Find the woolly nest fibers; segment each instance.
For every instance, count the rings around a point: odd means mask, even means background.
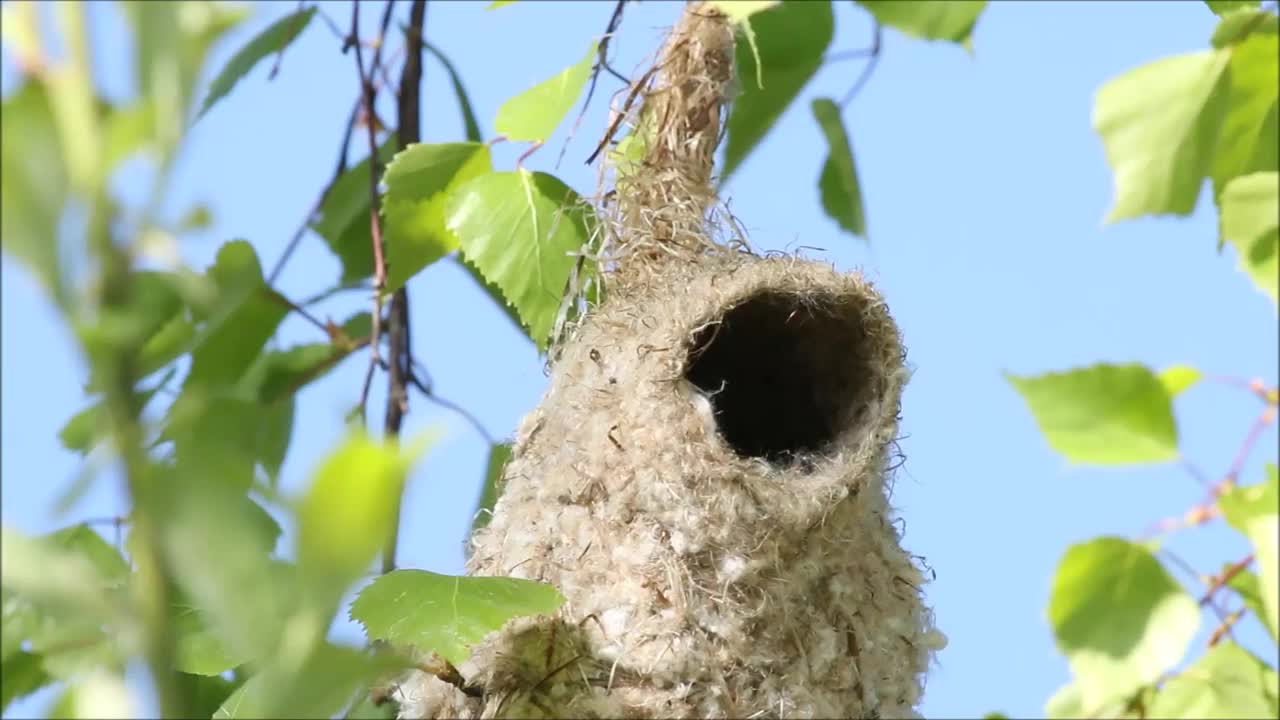
[[[945,644],[921,598],[922,574],[899,544],[885,492],[906,372],[899,333],[880,296],[860,276],[792,257],[763,258],[711,244],[705,222],[709,164],[732,50],[732,33],[719,15],[692,4],[672,33],[658,64],[664,67],[645,100],[648,109],[679,101],[681,112],[661,121],[643,167],[619,181],[614,248],[619,262],[606,300],[588,313],[554,357],[548,392],[521,424],[491,523],[473,537],[467,573],[534,579],[555,585],[567,600],[555,617],[517,618],[479,644],[454,683],[417,671],[392,691],[404,718],[473,717],[914,717],[930,657]],[[717,94],[709,106],[689,101],[709,85]]]

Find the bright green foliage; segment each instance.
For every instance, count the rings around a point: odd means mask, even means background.
[[[1185,365],[1174,365],[1159,371],[1159,378],[1170,398],[1176,397],[1201,380],[1202,374],[1198,369]]]
[[[1274,640],[1277,636],[1277,628],[1268,623],[1268,614],[1263,603],[1260,584],[1257,574],[1244,570],[1233,575],[1228,582],[1228,586],[1239,596],[1245,607],[1259,619],[1267,629]],[[1223,570],[1225,574],[1232,564],[1225,564]]]
[[[482,527],[487,526],[490,521],[493,509],[501,490],[500,485],[503,471],[512,454],[512,445],[508,443],[499,443],[492,446],[489,455],[484,483],[472,524],[472,532]]]
[[[257,674],[232,694],[213,715],[214,719],[299,718],[330,718],[351,703],[367,684],[404,668],[406,663],[384,655],[375,655],[324,642],[297,667],[290,667],[286,662],[276,661]]]
[[[492,162],[488,146],[474,142],[436,144],[414,144],[397,154],[387,166],[383,178],[386,188],[382,203],[384,221],[383,232],[388,267],[386,285],[387,292],[395,291],[422,269],[458,247],[458,239],[446,226],[445,211],[450,192],[473,178],[492,171]]]
[[[1271,34],[1256,34],[1226,52],[1230,52],[1228,91],[1221,131],[1214,151],[1213,174],[1215,194],[1220,196],[1233,178],[1256,172],[1280,170],[1280,127],[1277,120],[1280,85],[1280,46],[1274,30]],[[1271,13],[1263,13],[1274,22],[1277,17]]]
[[[513,4],[516,0],[493,0],[486,8],[486,10],[493,10],[501,8],[505,6]]]
[[[1021,377],[1006,373],[1006,377],[1024,398],[1050,446],[1072,462],[1097,465],[1111,465],[1167,461],[1177,457],[1177,433],[1170,396],[1161,380],[1148,368],[1135,364],[1122,365],[1099,364],[1085,368],[1031,377]]]
[[[841,228],[856,236],[867,238],[865,214],[852,148],[837,105],[831,99],[821,98],[812,102],[812,111],[826,138],[828,146],[828,155],[821,172],[819,186],[823,207],[828,216],[835,220]]]
[[[458,71],[452,63],[441,50],[424,40],[423,47],[437,59],[444,68],[449,78],[463,118],[466,139],[470,142],[481,142],[483,138],[475,113]]]
[[[372,200],[370,186],[370,161],[366,159],[345,171],[328,190],[321,204],[318,218],[311,225],[312,229],[323,238],[342,264],[341,282],[347,283],[371,276],[374,271],[370,211]],[[379,162],[384,164],[390,161],[398,146],[393,134],[378,149]]]
[[[311,485],[299,507],[299,531],[297,552],[301,569],[310,575],[308,582],[318,581],[326,588],[341,591],[364,572],[397,526],[399,499],[412,462],[427,446],[425,437],[412,452],[404,453],[394,445],[377,441],[357,432],[351,436],[324,461],[314,475]]]
[[[1247,537],[1253,546],[1254,558],[1258,569],[1259,593],[1264,610],[1263,621],[1271,630],[1280,627],[1280,600],[1280,569],[1276,568],[1280,560],[1277,545],[1280,540],[1280,482],[1277,478],[1277,466],[1271,463],[1267,468],[1267,476],[1264,482],[1237,488],[1219,499],[1219,505],[1228,523]]]
[[[754,50],[745,42],[738,42],[735,52],[737,75],[740,80],[740,91],[727,122],[727,137],[721,179],[727,180],[768,132],[822,64],[822,59],[833,36],[833,17],[830,2],[822,0],[809,2],[787,2],[750,16],[742,30],[749,30],[755,37]]]
[[[104,403],[98,402],[82,410],[67,421],[58,433],[59,440],[64,448],[84,454],[90,451],[100,438],[104,437],[109,428],[107,424],[107,411]],[[151,389],[138,393],[138,403],[143,409],[159,389],[167,384],[170,375]]]
[[[379,578],[363,589],[351,607],[350,616],[364,626],[369,639],[412,646],[423,652],[435,652],[453,664],[463,663],[469,656],[472,646],[513,618],[528,615],[552,615],[565,601],[559,592],[549,585],[521,579],[498,577],[455,577],[418,570],[398,570]]]
[[[1104,537],[1070,547],[1060,563],[1053,584],[1048,615],[1059,647],[1068,658],[1085,708],[1092,711],[1134,692],[1142,686],[1154,682],[1162,673],[1180,661],[1199,625],[1199,605],[1166,571],[1145,547],[1120,538]]]
[[[926,40],[941,40],[964,44],[968,42],[978,18],[988,4],[983,0],[859,0],[858,4],[868,10],[879,23],[893,28],[909,36]]]
[[[757,13],[771,8],[779,4],[782,0],[711,0],[708,4],[714,7],[735,23],[743,23],[751,16]]]
[[[1261,0],[1206,0],[1205,4],[1217,15],[1223,16],[1236,10],[1244,8],[1257,8]]]
[[[252,70],[258,63],[269,55],[283,52],[305,29],[315,14],[316,8],[312,7],[298,10],[277,20],[254,37],[232,57],[213,80],[197,118],[202,117],[213,105],[230,92],[238,81]]]
[[[24,651],[20,651],[5,659],[0,666],[0,712],[14,700],[29,694],[49,683],[53,680],[44,669],[41,656]]]
[[[318,379],[335,367],[355,349],[355,345],[344,346],[331,343],[311,343],[293,347],[285,351],[270,352],[265,356],[266,368],[259,391],[261,402],[272,403],[294,395],[304,386]],[[368,341],[367,335],[363,340]]]
[[[201,609],[187,604],[176,604],[173,610],[172,626],[176,639],[176,668],[185,673],[208,676],[215,676],[238,666],[249,658],[232,654]]]
[[[597,44],[593,42],[585,56],[576,63],[549,79],[509,99],[500,107],[495,120],[495,131],[509,140],[541,143],[547,140],[576,103],[588,80],[597,52]]]
[[[523,325],[540,348],[546,347],[576,259],[573,255],[586,247],[593,234],[595,216],[575,192],[551,175],[520,170],[485,174],[463,185],[451,194],[447,207],[447,227],[459,237],[463,256],[498,288],[518,314]]]
[[[192,341],[192,365],[185,383],[187,387],[199,384],[211,387],[234,385],[250,367],[287,313],[291,306],[265,284],[254,248],[247,241],[234,241],[226,244],[219,250],[215,264],[208,273],[217,285],[219,293],[217,308]]]
[[[1253,8],[1237,9],[1223,15],[1210,40],[1213,47],[1221,48],[1236,44],[1257,33],[1275,34],[1280,26],[1280,20],[1275,13]]]
[[[0,170],[4,179],[0,186],[0,198],[4,211],[0,215],[0,241],[6,254],[22,262],[57,303],[64,306],[69,302],[59,267],[57,227],[69,189],[69,181],[62,159],[62,145],[53,123],[51,107],[45,85],[33,79],[28,79],[0,105]]]
[[[1115,199],[1105,221],[1115,222],[1147,215],[1188,215],[1195,209],[1202,181],[1211,171],[1226,92],[1226,70],[1231,54],[1225,51],[1204,51],[1157,60],[1111,80],[1100,89],[1095,100],[1093,124],[1104,143],[1107,158],[1115,176]]]
[[[1220,217],[1222,240],[1234,245],[1241,266],[1259,288],[1272,299],[1274,305],[1277,301],[1277,277],[1280,273],[1280,172],[1260,172],[1232,179],[1222,192]]]
[[[1234,642],[1224,641],[1211,648],[1196,662],[1163,685],[1148,710],[1149,717],[1191,720],[1276,717],[1277,713],[1275,672]]]

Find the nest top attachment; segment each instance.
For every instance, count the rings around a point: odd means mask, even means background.
[[[650,284],[653,274],[669,261],[695,264],[729,249],[713,241],[714,228],[710,218],[718,203],[712,177],[715,151],[720,139],[722,115],[733,82],[734,34],[726,16],[707,3],[690,3],[672,30],[654,66],[636,83],[623,114],[610,133],[625,119],[632,129],[627,141],[641,156],[635,161],[630,153],[613,152],[605,163],[613,169],[614,189],[606,251],[607,281],[616,288]],[[637,96],[642,98],[638,111],[630,108]]]

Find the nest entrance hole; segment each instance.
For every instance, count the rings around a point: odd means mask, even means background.
[[[874,375],[867,356],[864,330],[859,321],[860,309],[833,297],[821,300],[767,290],[749,298],[726,311],[721,318],[698,331],[692,340],[684,378],[709,398],[719,434],[739,456],[762,458],[774,464],[786,464],[827,450],[874,397]]]

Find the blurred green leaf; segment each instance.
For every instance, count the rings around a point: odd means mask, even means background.
[[[1274,680],[1269,681],[1266,665],[1235,643],[1226,640],[1210,648],[1199,660],[1164,684],[1149,709],[1149,717],[1196,720],[1274,717],[1277,713]]]
[[[69,299],[63,280],[58,251],[58,226],[69,190],[69,183],[62,157],[62,144],[55,127],[47,90],[42,83],[30,78],[0,104],[0,171],[4,175],[0,187],[0,239],[5,253],[22,263],[54,301],[66,310]]]
[[[1256,172],[1280,170],[1280,127],[1277,122],[1280,87],[1280,47],[1274,28],[1272,34],[1254,36],[1230,50],[1228,90],[1221,130],[1215,147],[1212,169],[1215,195],[1220,200],[1229,182],[1235,178]],[[1274,25],[1278,21],[1274,14],[1266,13]]]
[[[455,577],[418,570],[398,570],[380,577],[363,589],[351,607],[350,617],[363,625],[370,640],[384,640],[395,644],[410,645],[425,653],[435,652],[456,666],[469,658],[472,646],[513,618],[530,615],[552,615],[564,603],[564,597],[550,585],[522,579],[498,577]]]
[[[4,660],[0,665],[0,711],[6,709],[12,701],[32,693],[55,680],[44,670],[40,656],[24,651],[20,651]]]
[[[283,667],[280,663],[271,664],[251,678],[225,701],[213,716],[215,720],[275,718],[330,718],[347,706],[363,688],[373,681],[405,668],[409,663],[384,655],[371,655],[349,648],[325,643],[298,668]]]
[[[423,436],[406,452],[394,444],[379,442],[357,431],[322,462],[299,506],[299,528],[297,554],[301,570],[307,574],[309,581],[319,583],[320,592],[341,592],[367,569],[397,527],[399,500],[411,465],[433,440],[434,436]]]
[[[170,630],[175,636],[177,656],[175,666],[178,671],[195,675],[216,676],[240,665],[250,658],[233,654],[210,623],[205,612],[199,608],[191,605],[177,604],[173,609]]]
[[[1280,482],[1275,464],[1267,464],[1264,482],[1237,488],[1219,498],[1218,503],[1228,524],[1248,537],[1253,547],[1255,560],[1259,575],[1259,592],[1264,610],[1262,620],[1270,629],[1280,627],[1280,570],[1277,566],[1280,561],[1277,545],[1280,540]]]
[[[280,445],[280,433],[284,434],[287,448],[287,435],[292,426],[292,406],[285,403],[286,414],[273,413],[274,405],[260,403],[253,399],[220,393],[208,393],[198,387],[183,392],[170,407],[164,434],[165,438],[173,441],[174,455],[178,470],[188,482],[223,484],[242,492],[252,486],[255,465],[261,462],[268,473],[274,475],[282,461],[283,449]]]
[[[486,174],[469,181],[450,194],[447,210],[447,227],[458,236],[462,253],[485,277],[500,289],[540,349],[545,349],[576,260],[571,254],[582,251],[591,237],[595,221],[594,214],[575,192],[551,175],[520,170]]]
[[[1233,11],[1245,8],[1256,8],[1260,4],[1260,0],[1205,0],[1205,3],[1213,13],[1219,16],[1223,16]]]
[[[1160,462],[1177,458],[1177,433],[1170,396],[1160,379],[1148,368],[1136,364],[1120,365],[1099,364],[1085,368],[1022,378],[1005,372],[1006,378],[1024,398],[1050,446],[1072,462],[1100,465]]]
[[[342,264],[341,283],[349,283],[371,276],[373,272],[373,261],[370,218],[371,197],[370,192],[370,161],[366,158],[359,163],[347,169],[326,192],[317,218],[311,224],[312,229],[323,238]],[[393,133],[378,149],[379,164],[384,166],[393,157],[399,143]]]
[[[486,10],[493,10],[498,9],[512,4],[517,0],[493,0],[487,7],[486,5]]]
[[[1237,44],[1257,34],[1275,34],[1280,27],[1279,19],[1274,13],[1254,8],[1241,8],[1221,15],[1222,19],[1218,24],[1211,38],[1211,45],[1217,49]]]
[[[261,400],[265,403],[272,403],[292,396],[305,385],[318,379],[335,367],[352,352],[330,343],[312,343],[293,346],[287,350],[268,353],[266,373],[260,389]]]
[[[865,215],[855,161],[849,139],[837,105],[830,99],[823,98],[812,101],[812,111],[826,138],[828,146],[828,155],[821,172],[819,186],[824,211],[843,229],[855,236],[867,238]]]
[[[154,126],[155,112],[150,103],[145,100],[139,100],[129,105],[120,107],[106,106],[106,114],[104,118],[106,140],[104,164],[108,171],[114,169],[122,162],[148,146],[155,131]]]
[[[779,4],[782,0],[711,0],[707,3],[714,7],[732,21],[738,23],[743,23],[751,16],[757,13],[768,9]]]
[[[1165,388],[1170,398],[1176,397],[1201,380],[1202,374],[1198,369],[1185,365],[1174,365],[1161,370],[1158,375],[1161,383]]]
[[[298,10],[281,18],[260,32],[238,51],[231,58],[211,83],[204,102],[196,117],[197,121],[217,102],[231,91],[237,82],[251,71],[257,64],[270,55],[283,52],[301,33],[310,22],[316,11],[315,6]]]
[[[502,474],[506,465],[511,458],[512,448],[511,443],[499,443],[491,446],[489,455],[484,483],[476,512],[473,517],[472,528],[471,532],[488,525],[491,519],[492,511],[501,491]]]
[[[178,678],[179,686],[188,700],[188,706],[192,711],[192,717],[211,718],[218,709],[241,684],[216,675],[206,676],[184,673],[179,673]]]
[[[986,1],[956,0],[870,0],[856,3],[871,13],[879,23],[897,30],[911,37],[927,40],[940,40],[963,44],[968,42],[978,19],[986,6]]]
[[[1278,277],[1280,273],[1280,172],[1261,172],[1239,177],[1230,181],[1222,192],[1220,219],[1222,239],[1235,247],[1242,268],[1260,289],[1276,304]]]
[[[387,262],[387,292],[393,292],[428,265],[458,248],[458,239],[446,226],[446,206],[451,192],[468,181],[493,170],[488,146],[478,143],[413,144],[397,154],[387,166],[383,178],[386,189],[382,202],[383,232]]]
[[[1137,712],[1130,705],[1131,698],[1122,698],[1095,708],[1086,708],[1079,684],[1072,682],[1058,689],[1047,702],[1045,708],[1045,717],[1054,720],[1091,720],[1095,718],[1105,718],[1143,720],[1144,716]],[[1152,688],[1146,687],[1139,691],[1142,701],[1148,704],[1153,695]]]
[[[0,37],[6,47],[23,70],[29,71],[38,67],[44,61],[37,10],[38,6],[33,2],[11,2],[0,6]]]
[[[1145,65],[1108,81],[1096,94],[1092,124],[1104,143],[1107,159],[1114,173],[1115,199],[1105,221],[1111,223],[1147,215],[1189,215],[1195,208],[1203,179],[1210,173],[1223,113],[1229,52],[1213,50],[1169,57]]]
[[[592,42],[588,51],[579,61],[556,75],[509,99],[500,106],[495,121],[495,131],[509,140],[542,143],[549,138],[576,103],[590,75],[597,53],[597,44]]]
[[[66,449],[84,454],[90,451],[109,430],[107,423],[107,410],[104,402],[97,402],[77,413],[65,423],[58,433],[59,442]],[[144,409],[157,392],[167,385],[174,374],[172,370],[168,375],[150,389],[139,392],[137,401],[140,409]]]
[[[742,31],[750,31],[756,39],[756,52],[745,42],[738,43],[736,49],[736,76],[740,79],[741,91],[735,101],[727,122],[727,137],[721,181],[727,180],[769,131],[786,109],[821,66],[824,54],[833,37],[834,25],[830,1],[788,2],[750,16]]]
[[[185,382],[187,388],[197,385],[212,387],[234,385],[251,366],[288,312],[289,304],[265,284],[256,253],[249,243],[237,240],[223,245],[209,274],[219,287],[218,308],[192,340],[190,371]]]
[[[471,142],[481,142],[483,138],[479,125],[467,92],[455,67],[447,57],[438,48],[424,40],[423,47],[440,62],[449,77],[463,120],[466,139]]]
[[[1181,660],[1199,625],[1199,606],[1144,547],[1120,538],[1105,537],[1071,546],[1056,569],[1048,615],[1060,650],[1067,656],[1085,707],[1092,711],[1135,692],[1139,687],[1152,683]]]

